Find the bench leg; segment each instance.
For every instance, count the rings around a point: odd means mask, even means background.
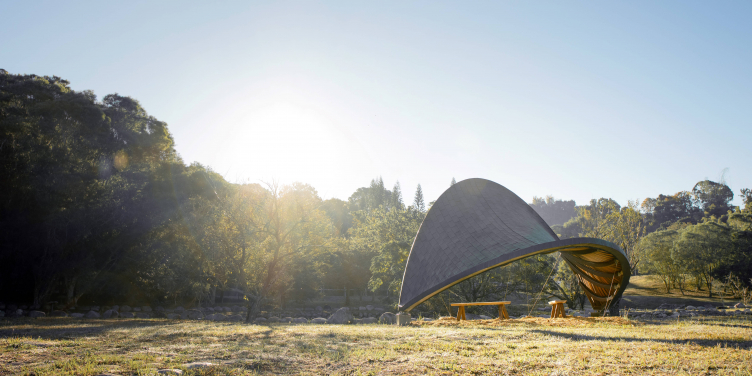
[[[466,315],[465,308],[463,305],[462,310],[462,320],[466,320]]]
[[[509,317],[506,308],[505,310],[505,305],[501,304],[503,305],[499,305],[499,319],[509,319]]]
[[[466,319],[465,312],[465,308],[464,306],[460,306],[459,308],[458,306],[457,321],[465,320]]]

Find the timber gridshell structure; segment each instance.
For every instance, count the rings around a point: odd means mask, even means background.
[[[497,183],[485,179],[475,178],[456,183],[443,193],[430,209],[425,218],[412,245],[403,277],[399,303],[400,310],[408,311],[434,295],[462,281],[489,270],[533,255],[557,252],[576,275],[593,309],[601,311],[607,308],[618,309],[618,302],[629,281],[631,270],[624,252],[615,244],[595,238],[573,238],[561,240],[532,208],[515,194]]]

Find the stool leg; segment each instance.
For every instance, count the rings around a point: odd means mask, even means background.
[[[554,318],[555,317],[556,307],[555,305],[552,305],[552,309],[551,311],[550,318]]]

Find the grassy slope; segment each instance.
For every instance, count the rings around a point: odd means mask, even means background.
[[[405,327],[378,325],[283,325],[264,326],[229,323],[153,320],[0,319],[0,374],[62,374],[93,375],[103,372],[119,374],[154,374],[158,368],[184,368],[183,364],[193,361],[209,361],[220,365],[189,374],[425,374],[642,374],[752,374],[752,321],[750,317],[646,323],[630,322],[620,318],[594,319],[533,319],[458,323],[448,320]]]
[[[708,299],[706,290],[700,291],[685,291],[684,295],[677,289],[672,290],[670,293],[666,293],[663,285],[658,277],[650,275],[642,275],[630,277],[630,282],[624,293],[622,304],[622,308],[628,307],[635,308],[653,309],[664,303],[673,304],[694,305],[696,306],[710,304],[716,306],[723,304],[729,305],[738,302],[738,300],[723,299],[716,297]]]

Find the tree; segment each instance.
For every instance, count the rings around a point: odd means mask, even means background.
[[[678,232],[675,230],[664,230],[651,233],[644,237],[641,241],[641,248],[645,250],[644,261],[644,267],[645,271],[651,274],[657,275],[661,280],[667,293],[670,293],[672,285],[678,285],[683,292],[684,285],[683,280],[683,271],[680,265],[672,256],[673,252],[674,244],[678,238]]]
[[[415,195],[414,199],[413,206],[417,211],[422,213],[425,212],[425,204],[422,189],[420,184],[418,184]]]
[[[734,196],[732,190],[722,181],[718,183],[708,180],[698,182],[693,188],[691,194],[700,207],[705,217],[715,216],[720,217],[726,214],[730,208],[730,203]]]
[[[456,184],[457,183],[454,177],[453,177],[450,183],[450,187]]]
[[[752,192],[749,188],[745,188],[740,190],[744,204],[744,211],[752,211]]]
[[[400,209],[405,206],[404,205],[401,192],[401,188],[398,180],[394,185],[391,196],[392,198],[391,207]]]
[[[548,195],[546,198],[534,197],[530,205],[541,217],[545,222],[551,226],[556,225],[562,225],[577,215],[575,201],[571,200],[567,201],[557,200],[552,196]]]

